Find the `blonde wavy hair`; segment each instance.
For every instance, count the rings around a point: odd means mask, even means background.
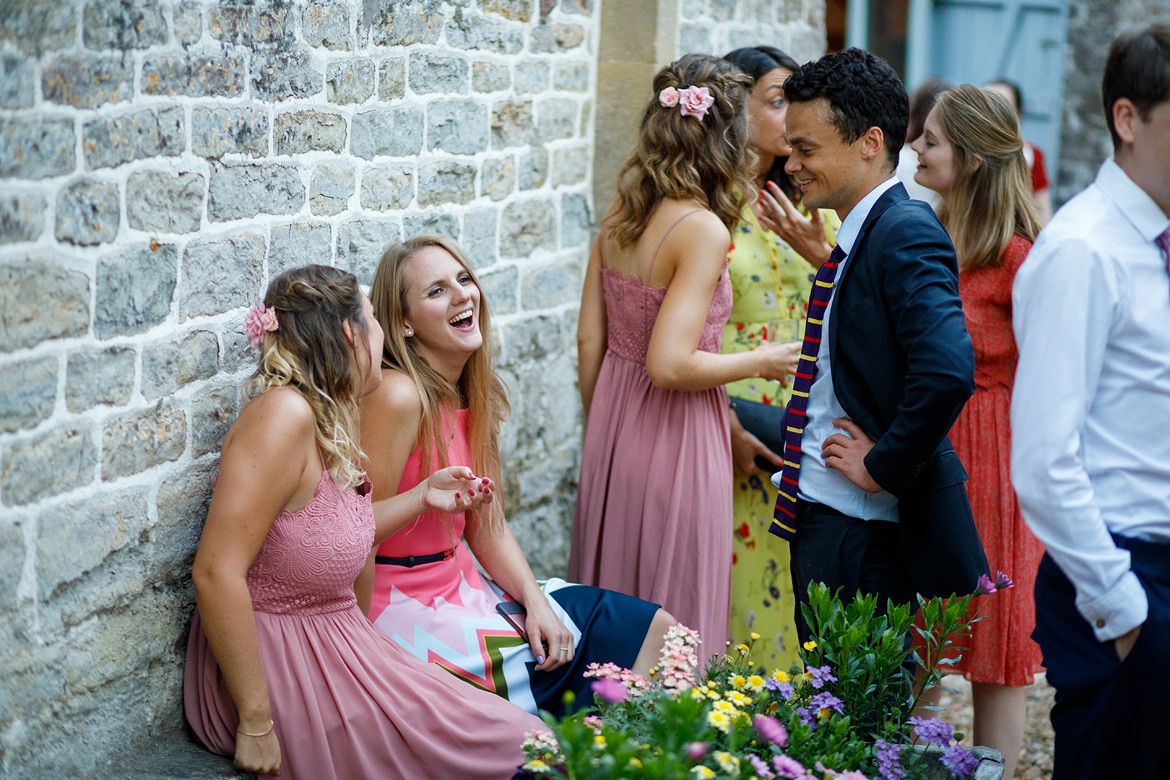
[[[658,72],[653,81],[653,94],[642,118],[637,144],[619,172],[617,199],[607,231],[623,248],[639,239],[651,214],[663,199],[694,200],[707,205],[730,231],[739,221],[747,193],[756,191],[751,176],[756,164],[755,153],[748,148],[747,103],[753,80],[728,61],[708,55],[688,54]],[[715,102],[702,119],[683,115],[678,109],[660,106],[658,93],[669,87],[680,89],[695,86],[707,87]]]
[[[434,446],[448,438],[442,429],[442,408],[467,408],[473,471],[500,484],[499,428],[511,411],[503,384],[495,372],[490,310],[479,281],[464,250],[453,239],[439,235],[420,235],[403,242],[390,245],[382,253],[370,291],[374,312],[385,333],[382,367],[401,371],[411,378],[418,390],[422,405],[420,432],[424,470],[449,466],[447,448]],[[457,383],[452,385],[419,355],[415,341],[405,337],[405,321],[409,314],[407,266],[416,255],[428,247],[436,247],[445,251],[461,264],[481,293],[477,325],[483,338],[483,346],[471,355]],[[504,522],[503,498],[498,493],[494,501],[472,514],[487,529],[498,530]],[[433,453],[437,453],[438,464],[428,463]]]
[[[1015,112],[1006,99],[994,91],[967,84],[938,95],[934,110],[943,134],[953,147],[955,178],[950,195],[940,207],[939,216],[951,237],[961,268],[998,267],[1013,236],[1017,234],[1033,242],[1043,224],[1032,193],[1031,179],[1023,151],[1023,140]]]
[[[363,347],[368,353],[369,344],[362,303],[363,296],[355,277],[346,271],[322,265],[312,265],[284,272],[271,282],[264,297],[265,306],[275,310],[279,327],[276,331],[264,333],[258,367],[245,389],[253,395],[278,386],[292,386],[307,400],[314,414],[316,439],[326,464],[339,486],[347,489],[361,484],[366,476],[360,465],[362,455],[359,444],[359,393],[366,380],[360,368],[359,349]],[[352,345],[345,339],[342,325],[349,321],[356,343]]]

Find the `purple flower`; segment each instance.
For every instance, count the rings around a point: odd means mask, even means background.
[[[913,716],[909,720],[914,726],[914,734],[925,743],[946,746],[950,745],[953,738],[954,730],[953,725],[936,718],[924,718]]]
[[[689,758],[696,761],[700,760],[706,755],[709,745],[705,742],[688,742],[685,746],[686,753]]]
[[[884,780],[899,780],[907,775],[905,771],[901,766],[900,757],[902,746],[890,744],[878,738],[875,742],[876,755],[880,777]]]
[[[753,725],[758,733],[766,740],[781,747],[785,747],[788,740],[788,734],[786,728],[775,718],[765,715],[757,715],[753,720]]]
[[[840,714],[843,714],[843,702],[837,697],[831,693],[827,692],[823,692],[813,696],[810,702],[813,708],[818,711],[825,710],[834,710]]]
[[[792,698],[794,691],[792,684],[786,681],[782,682],[776,680],[772,678],[768,678],[765,682],[765,688],[778,693],[786,701]]]
[[[962,779],[973,775],[980,761],[966,748],[960,745],[954,745],[946,749],[940,761],[955,777]]]
[[[803,725],[814,725],[816,721],[816,715],[807,707],[802,707],[795,708],[795,712]]]
[[[1014,582],[1002,571],[997,571],[995,583],[996,588],[1000,590],[1012,588],[1014,587]]]
[[[798,761],[784,754],[779,754],[773,757],[772,765],[778,776],[788,778],[803,778],[807,773],[803,765]]]
[[[995,593],[997,589],[995,585],[987,574],[981,574],[978,580],[975,591],[975,595],[990,595]]]
[[[616,704],[625,700],[628,696],[628,692],[624,685],[619,681],[608,679],[599,679],[591,682],[591,688],[594,693],[607,703],[612,704]]]
[[[830,667],[826,665],[821,667],[811,667],[806,670],[810,683],[814,689],[821,689],[828,682],[836,682],[837,678],[832,673]]]
[[[761,778],[773,778],[774,774],[765,762],[761,758],[754,754],[747,754],[747,761],[752,767],[753,771]]]

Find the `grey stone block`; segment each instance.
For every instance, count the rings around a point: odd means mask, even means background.
[[[542,187],[547,180],[548,172],[548,154],[544,147],[529,147],[521,151],[517,165],[520,190],[530,190]]]
[[[561,260],[526,269],[521,284],[521,305],[524,310],[541,310],[579,301],[581,286],[581,267],[580,258],[576,258],[572,261]]]
[[[37,240],[44,228],[46,203],[42,195],[34,193],[11,192],[0,196],[0,244]]]
[[[97,449],[88,426],[61,426],[31,438],[10,442],[0,447],[0,498],[5,506],[22,506],[94,482],[94,468],[97,462]]]
[[[536,110],[538,117],[538,137],[541,144],[556,140],[570,138],[574,136],[578,124],[579,104],[574,98],[547,98],[537,102]]]
[[[470,82],[469,67],[466,58],[460,54],[440,50],[415,52],[409,57],[409,86],[416,93],[450,93],[467,94]]]
[[[316,60],[311,49],[303,48],[278,49],[270,51],[258,50],[253,53],[251,72],[251,89],[256,96],[265,101],[277,101],[293,98],[305,98],[321,93],[324,83],[324,66]]]
[[[58,193],[56,205],[55,236],[58,241],[71,243],[83,246],[90,246],[113,241],[118,233],[120,214],[120,200],[117,183],[84,179],[70,184]]]
[[[298,212],[305,203],[306,191],[297,166],[282,164],[253,164],[231,165],[214,164],[212,170],[208,190],[208,218],[212,221],[223,221],[250,218],[260,213],[271,214],[290,214]]]
[[[219,2],[211,5],[208,11],[208,28],[212,37],[218,40],[257,49],[256,44],[266,44],[279,43],[291,38],[293,33],[293,20],[289,13],[290,7],[277,3],[265,3]]]
[[[302,34],[306,42],[311,46],[318,47],[322,46],[332,50],[347,50],[351,48],[350,17],[348,6],[342,2],[310,2],[302,13]]]
[[[116,166],[132,160],[163,156],[176,156],[182,154],[185,146],[184,129],[184,111],[180,106],[166,109],[148,109],[112,117],[96,119],[84,125],[82,146],[87,166],[92,169]]]
[[[331,216],[339,214],[347,210],[355,188],[355,170],[353,164],[346,162],[330,162],[318,165],[312,172],[310,182],[309,203],[312,214],[320,216]]]
[[[553,82],[554,89],[562,91],[581,92],[588,92],[589,88],[590,66],[589,62],[579,61],[572,62],[557,62],[554,69]]]
[[[527,146],[534,142],[535,128],[532,102],[528,100],[524,101],[509,101],[505,100],[493,105],[491,114],[492,150],[498,150],[515,146]]]
[[[34,74],[33,63],[27,58],[5,53],[0,55],[0,108],[23,108],[32,107],[34,100]]]
[[[186,416],[182,410],[170,403],[158,403],[148,408],[112,418],[104,424],[102,432],[102,480],[108,482],[145,471],[161,464],[178,460],[186,447],[187,427]]]
[[[533,3],[529,0],[484,0],[483,5],[484,12],[498,15],[513,21],[528,22],[532,16]]]
[[[379,63],[378,70],[378,96],[382,101],[400,99],[405,96],[406,76],[406,58],[390,58]]]
[[[493,316],[513,314],[519,310],[518,301],[518,282],[519,274],[517,268],[511,265],[505,266],[498,265],[478,275],[484,298],[488,301]]]
[[[461,99],[459,100],[436,100],[427,105],[427,149],[432,150],[440,150],[455,154],[473,154],[488,150],[488,115],[486,106]]]
[[[269,122],[267,114],[263,108],[250,106],[209,108],[197,107],[192,109],[192,123],[191,141],[193,153],[209,159],[218,159],[227,154],[242,154],[254,157],[265,157],[268,153]]]
[[[9,522],[0,522],[0,614],[15,610],[18,599],[17,592],[24,567],[26,552],[22,531],[18,524]],[[12,647],[16,642],[9,641],[6,646]],[[11,706],[6,703],[6,709],[11,712]]]
[[[183,47],[187,47],[199,41],[203,33],[202,14],[200,9],[192,4],[182,3],[172,6],[172,29],[175,41]]]
[[[67,48],[74,42],[78,17],[72,7],[59,8],[56,13],[47,12],[46,5],[42,0],[8,0],[3,7],[4,13],[0,14],[0,41],[8,41],[21,52],[39,55],[43,52]]]
[[[101,776],[103,780],[123,780],[128,777],[138,780],[254,780],[255,774],[236,769],[231,758],[215,755],[188,739],[184,734],[176,733],[163,740],[152,740],[150,752],[135,750],[112,761],[109,767]]]
[[[219,349],[216,335],[208,331],[195,331],[188,334],[182,334],[167,342],[144,346],[142,352],[142,372],[141,391],[146,401],[154,401],[173,394],[178,389],[195,381],[209,378],[215,374],[218,368]]]
[[[504,199],[516,189],[517,178],[515,161],[512,155],[507,155],[501,157],[485,159],[482,165],[481,174],[481,193],[496,201]]]
[[[359,28],[359,39],[368,34],[372,43],[378,46],[407,46],[420,43],[434,44],[438,42],[443,29],[444,15],[441,0],[370,0],[364,3],[365,17]]]
[[[368,284],[372,282],[374,272],[381,254],[388,245],[403,240],[402,220],[396,216],[377,219],[358,218],[341,224],[338,231],[336,256],[337,266],[353,273],[361,284]]]
[[[458,234],[459,227],[458,216],[454,214],[436,211],[423,212],[406,214],[403,219],[403,230],[406,237],[424,234],[437,234],[449,236],[454,236]]]
[[[457,49],[483,50],[501,54],[516,54],[524,48],[524,27],[520,24],[509,22],[456,8],[446,27],[447,44]]]
[[[373,61],[368,59],[353,59],[332,62],[328,64],[326,75],[326,89],[328,102],[336,104],[359,104],[364,102],[374,94],[376,70]]]
[[[226,386],[202,393],[192,402],[191,415],[191,437],[192,457],[198,457],[205,454],[218,452],[222,446],[223,440],[238,414],[240,409],[238,392],[234,386]]]
[[[529,198],[510,202],[505,206],[501,221],[500,254],[501,258],[526,258],[538,249],[551,250],[556,249],[556,207],[545,198]]]
[[[472,63],[472,88],[478,92],[496,92],[508,90],[511,86],[512,81],[510,68],[505,64],[491,61],[477,61]]]
[[[192,172],[140,171],[131,174],[126,185],[126,207],[128,224],[132,229],[170,233],[188,233],[198,231],[200,227],[206,186],[204,178],[201,174]]]
[[[25,428],[32,428],[52,414],[56,402],[59,367],[59,360],[54,355],[7,364],[0,373],[0,432],[10,433]]]
[[[38,524],[37,555],[37,574],[40,593],[48,600],[61,585],[84,577],[97,568],[114,552],[134,543],[146,521],[148,510],[146,490],[138,490],[91,496],[83,500],[70,502],[51,512],[43,513]]]
[[[564,193],[561,198],[561,246],[565,248],[585,246],[589,247],[592,237],[593,222],[592,213],[587,196],[579,193]]]
[[[148,95],[184,95],[198,97],[234,97],[244,94],[246,87],[244,81],[245,68],[243,59],[239,57],[193,54],[176,55],[170,54],[148,54],[143,60],[140,91]]]
[[[477,209],[466,212],[463,216],[462,233],[460,242],[476,268],[490,267],[495,263],[498,255],[497,248],[499,213],[498,208]]]
[[[352,120],[350,148],[353,155],[366,159],[373,159],[378,156],[406,157],[418,154],[422,149],[424,129],[424,117],[422,108],[412,105],[366,111],[354,115]]]
[[[65,398],[67,409],[73,413],[80,413],[100,404],[123,406],[130,402],[133,389],[137,362],[135,350],[130,347],[114,347],[74,352],[69,355],[66,367]]]
[[[91,49],[114,49],[124,51],[134,49],[141,49],[167,42],[168,34],[163,10],[157,0],[138,0],[132,4],[119,0],[92,0],[84,5],[82,33],[85,46]]]
[[[277,114],[274,120],[273,140],[276,155],[291,155],[314,151],[328,151],[339,153],[344,151],[346,140],[346,122],[343,116],[312,110]]]
[[[0,351],[7,352],[28,347],[51,339],[78,336],[87,332],[90,316],[90,282],[85,274],[67,268],[58,262],[37,257],[25,260],[0,264]]]
[[[38,179],[66,174],[73,170],[75,163],[74,145],[75,139],[72,120],[48,120],[0,117],[0,178]]]
[[[547,90],[549,86],[551,67],[548,62],[536,60],[519,61],[515,67],[515,89],[518,94],[539,93]]]
[[[433,206],[447,203],[466,204],[475,198],[475,187],[476,165],[461,163],[448,160],[441,160],[420,164],[419,169],[418,201],[420,206]]]
[[[542,21],[542,23],[531,30],[529,44],[530,51],[538,53],[562,53],[578,47],[585,41],[585,27],[575,24],[550,23]],[[709,49],[694,50],[683,47],[679,51],[708,51]]]
[[[415,193],[415,172],[413,164],[404,163],[368,168],[363,172],[360,199],[362,208],[381,211],[398,210],[406,208],[413,202]]]
[[[178,249],[174,245],[152,242],[148,245],[131,248],[99,260],[96,278],[96,306],[93,325],[95,337],[105,338],[142,332],[165,321],[170,312],[178,275]]]
[[[565,13],[583,15],[587,16],[592,15],[594,8],[594,4],[593,0],[561,0],[560,7]]]
[[[588,176],[591,162],[591,149],[587,144],[556,148],[553,153],[553,170],[552,183],[553,187],[583,183]]]
[[[224,238],[194,239],[187,246],[181,262],[181,284],[179,288],[179,306],[181,319],[214,314],[255,303],[261,295],[265,241],[261,235],[254,233],[242,233]]]
[[[684,22],[679,25],[678,35],[680,51],[712,51],[714,46],[713,30],[710,23]]]
[[[268,253],[268,279],[270,280],[287,270],[311,264],[332,265],[332,230],[329,224],[296,223],[272,228]]]

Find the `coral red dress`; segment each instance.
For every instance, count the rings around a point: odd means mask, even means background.
[[[1010,479],[1010,401],[1018,353],[1012,330],[1011,290],[1015,275],[1032,244],[1017,234],[1010,243],[998,268],[964,269],[958,279],[966,323],[975,351],[976,389],[949,434],[953,444],[969,475],[967,488],[974,517],[992,573],[1000,569],[1015,581],[1015,587],[974,601],[983,619],[974,625],[967,650],[953,670],[976,682],[1019,686],[1032,683],[1036,672],[1041,671],[1041,651],[1030,635],[1035,625],[1033,586],[1043,547],[1025,525]]]

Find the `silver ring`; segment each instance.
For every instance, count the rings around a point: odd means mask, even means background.
[[[567,646],[560,648],[560,653],[565,653],[569,652],[569,648]]]

